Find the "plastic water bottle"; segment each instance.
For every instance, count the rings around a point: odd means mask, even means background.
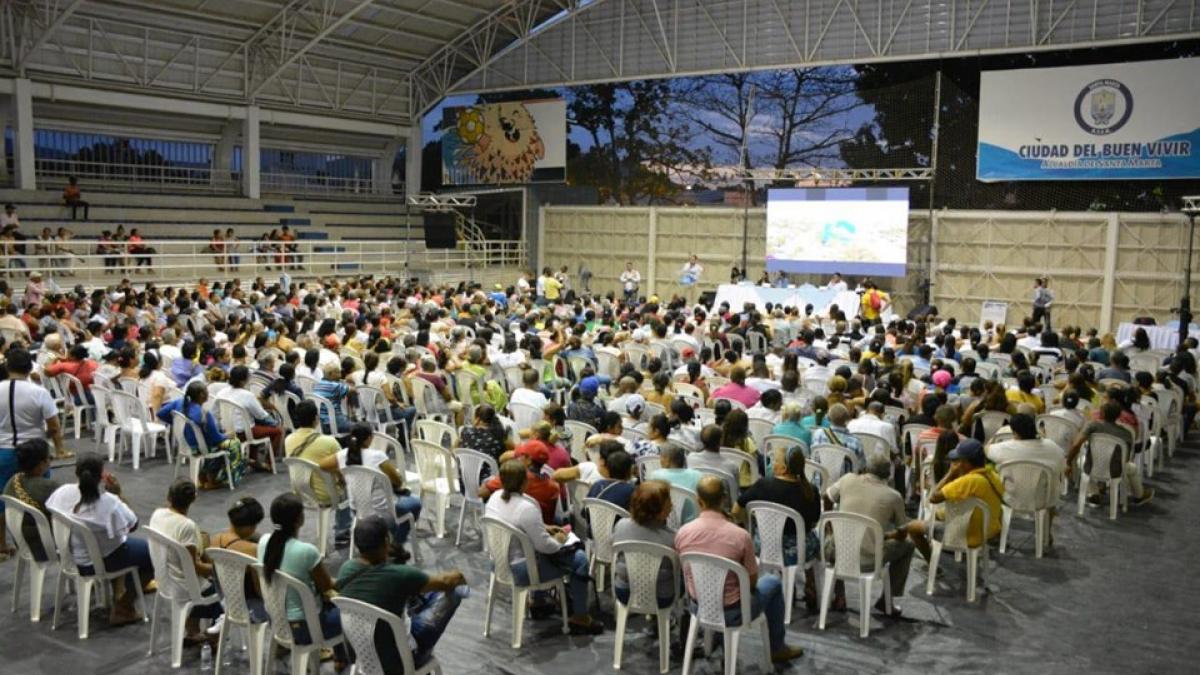
[[[201,646],[200,659],[200,671],[211,671],[213,668],[213,655],[211,646],[207,641]]]

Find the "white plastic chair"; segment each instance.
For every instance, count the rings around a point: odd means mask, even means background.
[[[121,391],[108,392],[109,400],[116,415],[118,434],[122,439],[127,439],[131,452],[134,471],[140,469],[140,457],[144,453],[147,458],[155,456],[155,449],[160,438],[165,439],[167,432],[166,425],[153,420],[146,406],[134,396]],[[114,459],[113,452],[114,445],[110,445],[109,461],[115,463],[120,461],[120,450]]]
[[[893,442],[877,434],[866,432],[854,432],[852,435],[859,439],[862,444],[863,450],[865,456],[870,456],[874,454],[880,454],[886,457],[890,457],[893,452]]]
[[[778,434],[768,434],[763,437],[762,442],[757,444],[759,454],[763,455],[767,474],[771,476],[771,469],[776,459],[777,453],[781,451],[785,454],[780,457],[786,457],[786,452],[797,445],[803,449],[805,455],[809,456],[809,449],[807,444],[800,440],[790,436]]]
[[[479,518],[485,509],[485,503],[478,495],[478,491],[483,482],[480,477],[484,466],[489,467],[489,476],[499,476],[499,467],[497,461],[492,457],[484,453],[467,448],[458,448],[454,453],[458,468],[459,479],[463,488],[462,499],[458,521],[455,542],[456,547],[460,545],[464,527],[466,513],[469,507],[474,513],[476,527],[482,534],[482,529],[479,523]]]
[[[157,589],[151,613],[150,640],[147,656],[153,656],[156,642],[157,622],[160,606],[163,601],[169,603],[170,630],[168,634],[171,652],[171,668],[179,668],[181,664],[187,617],[194,607],[211,605],[220,602],[220,597],[217,593],[207,596],[202,595],[199,580],[196,574],[191,553],[181,544],[154,528],[146,527],[141,530],[146,536],[153,565]],[[175,578],[168,569],[172,563],[182,572],[182,578]]]
[[[1009,415],[1005,412],[999,411],[987,410],[978,414],[974,421],[974,425],[980,427],[982,431],[985,443],[991,440],[998,430],[1009,423]]]
[[[651,473],[661,468],[661,456],[652,454],[639,457],[635,460],[636,467],[636,471],[639,481],[645,481]]]
[[[270,622],[272,637],[276,643],[290,650],[290,674],[301,675],[311,670],[314,675],[319,668],[319,651],[324,648],[331,648],[344,642],[344,634],[329,638],[324,637],[319,618],[319,607],[317,599],[306,584],[280,570],[275,571],[271,580],[267,579],[263,566],[256,563],[253,567],[258,577]],[[300,600],[310,640],[310,644],[302,645],[295,643],[291,624],[288,619],[286,601],[290,590]]]
[[[117,570],[109,570],[105,568],[98,541],[95,535],[86,524],[63,512],[51,510],[55,545],[60,563],[60,572],[57,578],[55,594],[55,611],[51,626],[52,630],[56,629],[69,582],[74,585],[77,604],[78,636],[80,640],[88,638],[92,595],[93,588],[99,593],[99,605],[104,606],[111,604],[112,593],[110,587],[111,581],[126,575],[132,575],[136,582],[132,584],[136,593],[138,607],[142,610],[144,622],[148,618],[137,568],[133,566]],[[72,553],[72,540],[82,541],[93,570],[93,575],[82,575]]]
[[[524,430],[530,428],[543,418],[543,411],[535,406],[518,402],[509,402],[509,408],[513,418],[516,423],[518,430]]]
[[[523,531],[497,518],[484,515],[482,522],[487,550],[493,564],[489,580],[483,631],[483,637],[489,637],[491,620],[498,586],[508,586],[512,592],[512,649],[521,648],[524,620],[529,592],[543,590],[555,590],[560,601],[562,618],[562,634],[569,634],[566,588],[561,574],[545,580],[540,577],[535,551],[531,541]],[[514,542],[520,549],[520,559],[525,561],[529,582],[524,585],[518,585],[512,571],[509,552]]]
[[[96,406],[88,403],[84,387],[78,379],[68,373],[61,373],[56,378],[59,388],[63,395],[63,402],[64,413],[71,415],[73,422],[74,436],[76,440],[80,439],[85,420],[89,414],[94,421],[96,414]],[[97,435],[97,443],[101,439]]]
[[[683,519],[686,504],[690,501],[693,506],[691,513],[695,514],[699,512],[699,504],[698,497],[696,492],[680,485],[670,484],[671,512],[667,521],[667,528],[675,532],[684,524]]]
[[[696,609],[692,615],[684,651],[683,675],[691,673],[693,654],[699,630],[704,629],[708,638],[713,630],[722,631],[724,648],[724,674],[729,675],[736,673],[737,659],[741,634],[758,624],[763,642],[763,668],[767,673],[772,671],[769,634],[765,613],[751,619],[751,600],[754,590],[750,583],[749,575],[743,566],[738,563],[719,556],[700,553],[685,553],[680,556],[681,565],[691,576],[695,593]],[[726,625],[725,617],[724,593],[727,576],[734,575],[740,590],[740,601],[741,623],[735,626]]]
[[[660,673],[667,673],[670,668],[670,620],[679,599],[678,589],[682,578],[679,557],[673,549],[659,544],[634,541],[614,542],[612,553],[614,562],[623,558],[629,587],[629,596],[627,604],[616,598],[614,582],[614,604],[616,611],[616,627],[613,668],[619,670],[621,666],[627,620],[630,613],[655,616],[658,630]],[[669,607],[660,608],[657,597],[658,575],[660,567],[666,563],[672,571],[672,587],[676,591]]]
[[[331,400],[314,394],[312,394],[307,397],[316,404],[321,422],[322,430],[335,437],[350,430],[339,429],[336,412],[337,408]]]
[[[380,675],[385,672],[380,656],[376,651],[374,638],[377,626],[381,623],[389,628],[393,636],[404,673],[414,675],[439,674],[443,672],[437,659],[432,657],[418,669],[415,665],[409,639],[410,634],[409,623],[405,616],[397,615],[360,600],[344,597],[336,597],[331,601],[340,611],[343,634],[354,650],[355,662],[352,671],[354,675]]]
[[[317,547],[322,557],[326,556],[332,532],[335,513],[338,505],[338,495],[333,477],[330,473],[323,471],[315,462],[297,457],[286,457],[283,461],[288,471],[290,486],[293,493],[300,497],[306,509],[310,508],[317,510]],[[311,482],[315,479],[323,482],[326,494],[330,497],[330,504],[321,504]]]
[[[1052,470],[1044,464],[1028,460],[1019,460],[1001,463],[997,468],[1005,488],[1002,509],[1002,524],[999,547],[1000,554],[1006,553],[1008,535],[1014,513],[1033,515],[1035,524],[1035,557],[1042,558],[1044,545],[1049,541],[1050,510],[1057,504],[1058,484]]]
[[[307,397],[311,396],[317,383],[317,379],[304,375],[296,375],[293,381]]]
[[[381,470],[363,466],[347,466],[341,470],[346,486],[346,496],[353,514],[351,532],[360,518],[375,516],[384,519],[393,530],[399,522],[408,522],[410,529],[415,529],[415,522],[411,513],[397,518],[394,507],[392,485],[389,478]],[[386,501],[388,508],[381,509],[377,508],[379,501]],[[417,560],[415,546],[412,546],[414,560]],[[352,540],[351,551],[355,551]]]
[[[443,422],[451,421],[453,414],[447,410],[431,410],[430,401],[440,396],[435,387],[423,378],[414,376],[408,379],[412,388],[414,406],[417,412],[417,420],[422,421],[428,419],[432,419]]]
[[[736,462],[747,467],[750,474],[750,484],[756,483],[760,476],[757,463],[757,458],[735,448],[722,447],[719,451],[722,457]],[[739,468],[739,480],[740,478],[740,466]]]
[[[781,574],[785,608],[784,624],[790,624],[798,568],[813,566],[804,559],[806,553],[805,538],[805,523],[802,515],[793,509],[774,502],[757,500],[749,502],[746,506],[750,534],[758,533],[759,550],[758,559],[761,568],[779,570]],[[786,563],[783,541],[785,529],[788,522],[793,524],[796,534],[797,562],[790,565]]]
[[[892,589],[887,571],[890,565],[883,562],[883,531],[878,522],[866,516],[843,512],[825,512],[818,523],[822,564],[824,570],[818,629],[824,630],[835,581],[839,579],[858,582],[860,593],[860,638],[869,636],[874,582],[882,581],[885,608],[889,615],[892,611]],[[868,535],[873,541],[873,551],[867,571],[863,571],[862,545]],[[830,548],[828,544],[832,536],[834,560],[829,561]]]
[[[172,411],[172,434],[177,450],[173,478],[178,476],[180,466],[186,463],[189,467],[189,477],[193,483],[198,483],[201,468],[206,460],[218,458],[224,459],[229,488],[232,492],[236,488],[233,481],[230,461],[227,451],[212,451],[208,446],[201,427],[178,411]],[[196,442],[195,448],[188,444],[185,433],[189,427]]]
[[[1050,414],[1038,415],[1036,423],[1041,437],[1054,442],[1065,451],[1070,449],[1072,443],[1079,430],[1078,426],[1066,418]]]
[[[448,449],[455,447],[458,443],[458,432],[449,424],[442,421],[431,419],[419,419],[414,422],[412,432],[413,438],[427,441]]]
[[[411,443],[419,477],[419,496],[423,503],[431,503],[425,499],[427,495],[431,498],[433,508],[425,511],[433,514],[436,538],[444,538],[446,515],[449,506],[451,494],[456,492],[456,478],[457,472],[454,457],[448,449],[431,441],[414,438]]]
[[[630,518],[629,512],[617,505],[599,498],[584,498],[583,507],[588,516],[591,544],[588,548],[589,574],[595,581],[597,593],[602,592],[607,574],[596,574],[596,567],[603,566],[609,571],[614,563],[613,546],[613,532],[618,518]]]
[[[585,445],[587,438],[599,432],[590,425],[583,422],[572,420],[566,420],[564,427],[566,430],[570,431],[572,435],[569,450],[573,459],[577,461],[587,461],[587,453]]]
[[[754,440],[756,448],[762,448],[765,444],[765,439],[770,436],[774,427],[774,423],[769,420],[758,418],[749,418],[748,422],[750,437]]]
[[[231,628],[237,627],[244,631],[251,675],[263,675],[269,622],[256,623],[252,621],[245,592],[245,582],[248,573],[257,562],[255,558],[232,550],[209,548],[204,552],[214,566],[217,581],[221,589],[222,603],[225,612],[214,657],[216,665],[215,675],[220,675],[222,668],[222,657]]]
[[[254,446],[261,446],[268,459],[273,474],[277,471],[274,453],[270,438],[254,438],[252,432],[254,422],[249,410],[244,406],[234,401],[227,399],[216,399],[215,404],[215,416],[223,433],[228,437],[241,439],[243,450],[246,456],[250,457],[250,448]]]
[[[945,521],[932,520],[929,529],[929,537],[931,552],[929,564],[926,591],[928,595],[933,595],[942,550],[948,550],[958,553],[966,553],[967,575],[967,602],[974,602],[976,598],[977,574],[981,576],[986,573],[988,554],[988,544],[986,532],[990,518],[990,509],[986,503],[979,498],[971,497],[960,501],[944,503]],[[981,543],[973,548],[968,543],[968,535],[973,514],[980,511]],[[934,535],[940,524],[942,531],[941,540]]]
[[[1119,501],[1124,511],[1128,509],[1128,494],[1124,487],[1124,479],[1130,450],[1127,444],[1116,436],[1096,433],[1089,436],[1084,446],[1080,462],[1080,482],[1078,490],[1078,516],[1084,516],[1089,483],[1094,482],[1107,484],[1109,496],[1109,518],[1114,521],[1117,517]],[[1118,453],[1120,458],[1120,470],[1116,476],[1112,475],[1111,464],[1113,456]],[[1082,467],[1090,460],[1090,471],[1083,471]]]
[[[855,472],[860,468],[859,461],[854,452],[844,447],[830,444],[817,444],[811,447],[811,460],[828,470],[830,480],[835,482],[847,472],[846,467],[848,463],[851,467],[850,472]]]
[[[28,571],[29,577],[30,606],[29,610],[30,622],[40,622],[45,581],[47,573],[59,564],[53,533],[49,519],[39,509],[31,507],[13,496],[0,496],[5,508],[5,520],[8,533],[13,537],[17,549],[13,579],[12,612],[16,613],[19,603],[19,599],[23,584],[23,574]],[[37,527],[39,541],[45,554],[46,560],[42,561],[35,560],[30,546],[24,535],[23,524],[26,517],[31,518]]]
[[[358,398],[358,408],[362,413],[365,420],[378,432],[395,436],[395,428],[402,426],[402,421],[391,419],[391,408],[382,389],[366,385],[355,388]]]

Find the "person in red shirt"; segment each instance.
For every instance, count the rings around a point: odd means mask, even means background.
[[[94,373],[99,369],[99,364],[94,360],[88,357],[88,348],[82,344],[76,344],[71,349],[67,358],[53,361],[45,367],[44,373],[49,376],[54,377],[60,374],[66,373],[78,379],[84,389],[84,394],[87,398],[89,404],[93,402],[91,391],[94,379]]]
[[[555,524],[560,494],[560,488],[557,482],[544,473],[543,469],[550,460],[550,448],[542,441],[536,439],[525,442],[514,451],[513,458],[522,460],[527,468],[527,479],[522,493],[536,500],[541,508],[544,524]],[[501,490],[500,476],[491,476],[480,489],[480,496],[486,501],[494,491]]]

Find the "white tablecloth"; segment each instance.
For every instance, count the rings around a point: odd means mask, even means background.
[[[1116,339],[1119,345],[1130,339],[1137,328],[1144,328],[1150,340],[1151,347],[1155,349],[1176,349],[1178,342],[1178,327],[1162,326],[1141,326],[1131,323],[1121,323],[1118,327]],[[1200,328],[1193,324],[1189,331],[1189,336],[1200,340]]]
[[[793,306],[802,309],[808,304],[812,304],[816,314],[826,314],[830,305],[837,304],[847,317],[856,317],[859,311],[859,296],[853,291],[838,292],[821,289],[809,284],[793,288],[778,288],[757,286],[748,284],[721,284],[718,288],[714,302],[715,307],[727,302],[731,309],[739,310],[747,302],[752,303],[760,310],[764,310],[767,303],[774,305]]]

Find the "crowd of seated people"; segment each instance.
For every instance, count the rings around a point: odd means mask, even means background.
[[[1141,455],[1185,435],[1195,417],[1196,360],[1191,339],[1174,352],[1153,352],[1141,338],[1123,347],[1070,326],[1051,333],[1034,324],[975,328],[936,318],[865,325],[856,320],[829,322],[791,308],[691,308],[684,302],[577,296],[568,287],[554,300],[517,287],[488,294],[477,286],[434,287],[389,277],[275,284],[259,278],[242,286],[136,287],[127,282],[105,289],[48,293],[33,305],[0,298],[8,384],[0,383],[0,442],[0,484],[20,501],[105,525],[102,552],[110,565],[135,566],[143,578],[115,582],[114,623],[136,620],[130,585],[149,582],[152,571],[136,515],[120,498],[120,484],[96,455],[78,459],[75,483],[46,467],[51,454],[64,459],[63,424],[72,405],[108,400],[103,391],[128,391],[169,427],[178,414],[190,422],[181,452],[217,452],[199,468],[199,484],[177,480],[149,521],[190,549],[198,576],[212,576],[188,508],[211,489],[236,488],[228,530],[212,538],[215,546],[254,554],[270,578],[278,570],[300,579],[317,596],[341,593],[396,611],[408,605],[417,660],[427,660],[463,594],[461,573],[429,574],[407,563],[408,524],[354,515],[345,505],[343,470],[359,465],[383,472],[393,493],[372,495],[378,511],[421,517],[424,487],[405,485],[414,427],[437,418],[456,432],[434,440],[449,450],[474,449],[497,461],[498,474],[477,476],[486,515],[508,522],[532,540],[537,560],[511,559],[518,584],[536,563],[541,577],[565,577],[571,633],[592,636],[605,630],[587,590],[594,574],[585,550],[569,542],[571,529],[587,532],[571,506],[573,480],[587,484],[586,495],[628,512],[631,520],[618,522],[615,537],[722,556],[747,569],[754,613],[766,616],[773,660],[795,660],[803,651],[786,643],[781,579],[757,569],[758,542],[747,531],[747,505],[760,500],[794,509],[804,522],[783,531],[789,564],[820,559],[821,510],[857,513],[880,524],[894,596],[902,596],[914,553],[927,557],[941,505],[978,497],[990,506],[990,521],[973,523],[967,540],[978,546],[998,538],[1006,485],[998,464],[1029,459],[1049,467],[1056,480],[1092,470],[1087,447],[1096,434],[1116,437],[1129,451],[1114,467],[1115,484],[1090,483],[1087,501],[1099,506],[1122,483],[1137,505],[1153,499]],[[306,458],[317,467],[310,486],[320,505],[334,509],[335,546],[355,545],[355,556],[336,571],[300,533],[305,511],[298,497],[283,494],[265,509],[239,486],[249,472],[266,472],[282,457]],[[1042,413],[1068,422],[1070,436],[1044,439],[1037,421]],[[319,623],[328,636],[341,632],[337,608],[323,604]],[[737,587],[726,585],[726,621],[741,622]],[[803,602],[816,612],[816,576],[807,569]],[[247,412],[232,424],[220,418],[223,402]],[[1160,414],[1156,440],[1147,437],[1145,417]],[[536,617],[558,606],[539,596],[532,607]],[[684,585],[676,590],[694,600],[697,591],[686,568]],[[691,494],[671,528],[672,500]],[[0,519],[0,557],[13,554]],[[841,452],[833,465],[817,456],[830,446]],[[749,351],[754,333],[764,337],[767,351]],[[294,625],[297,642],[312,640],[303,623]],[[274,528],[260,538],[255,527],[267,516]],[[615,586],[621,594],[629,583],[618,566]],[[289,600],[288,620],[300,620],[300,607]],[[839,583],[832,609],[847,607]],[[340,649],[333,658],[343,666],[353,655]],[[376,434],[399,441],[376,447]],[[395,647],[376,635],[381,652]],[[930,515],[914,518],[919,503]]]

